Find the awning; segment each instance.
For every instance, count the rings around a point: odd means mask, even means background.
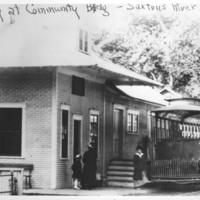
[[[124,93],[130,97],[135,99],[139,99],[145,101],[150,102],[155,104],[159,104],[161,106],[168,105],[168,103],[160,93],[151,87],[149,86],[127,86],[121,85],[123,86],[117,86],[117,88],[121,90]]]

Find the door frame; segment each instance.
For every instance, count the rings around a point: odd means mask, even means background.
[[[74,155],[75,157],[74,152],[74,120],[78,120],[81,121],[80,130],[80,154],[82,151],[82,139],[83,125],[82,120],[83,122],[83,115],[77,114],[73,114],[72,119],[72,157],[74,160]]]
[[[60,114],[60,160],[64,160],[69,159],[69,148],[70,150],[69,146],[70,130],[70,106],[68,105],[61,105]],[[67,145],[68,151],[67,149],[68,153],[66,158],[64,158],[62,156],[62,112],[65,111],[63,110],[68,111],[68,141]]]
[[[119,158],[123,158],[124,146],[124,142],[125,126],[125,106],[120,104],[114,104],[113,109],[113,127],[112,131],[113,129],[112,133],[113,131],[112,138],[113,149],[112,147],[113,151],[112,149],[112,156],[114,159],[114,147],[113,140],[114,132],[115,118],[114,113],[115,109],[119,110],[123,112],[122,115],[123,120],[122,123],[122,135],[119,137],[122,139],[121,146],[122,149],[119,151],[121,151],[121,155],[119,155]]]

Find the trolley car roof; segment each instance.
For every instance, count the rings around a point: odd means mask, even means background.
[[[151,111],[153,112],[160,115],[164,115],[173,114],[177,116],[183,120],[183,119],[194,116],[196,117],[194,118],[200,118],[200,110],[200,106],[194,105],[188,105],[182,104],[184,105],[179,104],[177,105],[172,105],[164,107],[162,107]],[[199,116],[195,116],[197,115],[199,115]]]

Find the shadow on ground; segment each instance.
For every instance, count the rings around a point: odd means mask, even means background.
[[[200,183],[187,183],[183,184],[172,182],[160,183],[152,182],[145,185],[144,188],[155,189],[156,193],[171,193],[169,194],[180,192],[178,193],[182,193],[193,192],[200,191]]]

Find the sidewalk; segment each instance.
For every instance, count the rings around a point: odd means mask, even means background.
[[[49,195],[68,196],[118,196],[145,195],[152,195],[156,193],[156,189],[154,188],[143,188],[139,189],[129,188],[111,187],[100,187],[92,190],[76,190],[71,188],[65,189],[54,189],[56,190],[50,189],[31,189],[25,190],[23,191],[23,195]]]
[[[72,188],[62,189],[33,189],[23,190],[23,195],[44,195],[49,196],[53,195],[60,196],[149,196],[172,195],[182,195],[191,194],[195,193],[200,194],[200,185],[198,184],[186,184],[164,183],[149,183],[144,186],[140,189],[129,188],[125,187],[98,187],[94,189],[90,190],[76,190]]]

